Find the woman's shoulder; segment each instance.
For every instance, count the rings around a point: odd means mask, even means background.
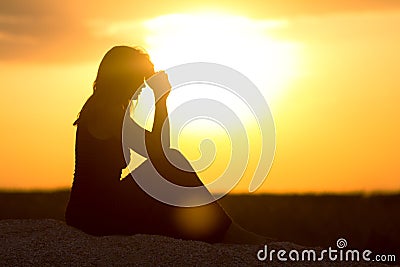
[[[97,103],[89,99],[82,110],[78,120],[78,127],[82,128],[83,127],[87,129],[90,134],[97,139],[101,140],[105,140],[115,138],[120,138],[122,130],[122,124],[124,113],[122,108],[105,105],[101,105],[101,103]]]

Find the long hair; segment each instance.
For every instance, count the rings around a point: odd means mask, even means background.
[[[117,104],[124,105],[130,99],[144,79],[150,77],[154,72],[154,68],[149,58],[148,54],[141,49],[127,46],[115,46],[107,52],[100,63],[96,78],[93,84],[93,94],[87,101],[78,115],[78,119],[74,123],[75,126],[79,121],[80,114],[91,104],[102,103],[103,105],[112,104]]]

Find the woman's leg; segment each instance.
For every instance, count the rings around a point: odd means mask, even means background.
[[[188,160],[177,150],[173,149],[170,149],[165,152],[166,156],[163,155],[156,158],[152,158],[151,162],[156,169],[162,177],[166,179],[172,183],[182,186],[189,187],[203,186],[202,182],[195,171],[192,167]]]
[[[231,219],[217,202],[213,202],[209,204],[197,207],[178,207],[166,204],[153,198],[143,191],[134,193],[136,196],[140,196],[141,200],[135,201],[137,205],[147,206],[148,212],[151,212],[154,219],[152,226],[156,232],[162,230],[164,235],[172,236],[176,238],[200,240],[210,242],[222,242],[224,236],[231,223]],[[156,159],[153,158],[151,162],[148,159],[132,172],[132,176],[137,177],[142,177],[138,179],[154,179],[150,176],[162,175],[160,176],[174,184],[187,187],[203,186],[203,183],[191,167],[190,164],[178,150],[170,150],[167,157],[176,165],[171,164],[169,160],[165,157],[161,157]],[[135,189],[131,190],[141,190],[137,184]],[[133,179],[129,179],[134,183]],[[181,168],[176,167],[181,165]]]
[[[232,221],[223,208],[215,201],[209,204],[197,207],[178,207],[169,205],[153,199],[150,201],[142,201],[143,205],[147,202],[152,204],[155,218],[161,214],[164,225],[163,230],[168,229],[164,234],[178,238],[200,240],[213,243],[218,242],[230,243],[261,244],[267,239],[245,230]],[[153,165],[162,176],[169,181],[175,184],[188,187],[203,186],[202,182],[185,157],[178,150],[168,150],[168,158],[176,165],[174,165],[164,157],[157,158],[152,160]],[[137,169],[133,171],[132,175],[152,175],[149,169],[153,169],[150,162],[146,161]],[[148,199],[152,197],[147,195]]]

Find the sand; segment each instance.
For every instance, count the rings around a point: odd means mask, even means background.
[[[95,237],[68,226],[64,222],[50,219],[40,220],[0,220],[0,266],[57,266],[61,265],[78,266],[98,265],[103,266],[115,265],[146,266],[259,266],[264,265],[275,266],[379,266],[373,263],[349,262],[277,262],[259,261],[256,256],[259,249],[264,246],[249,245],[211,244],[195,241],[180,240],[162,236],[150,235],[116,236]],[[288,250],[301,247],[294,244],[282,242],[276,242],[268,246],[268,248],[283,248]]]

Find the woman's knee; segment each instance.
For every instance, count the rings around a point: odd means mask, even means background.
[[[190,172],[194,172],[194,170],[190,163],[180,151],[175,149],[169,149],[166,153],[166,157],[169,163],[170,164],[174,167],[180,170]]]

